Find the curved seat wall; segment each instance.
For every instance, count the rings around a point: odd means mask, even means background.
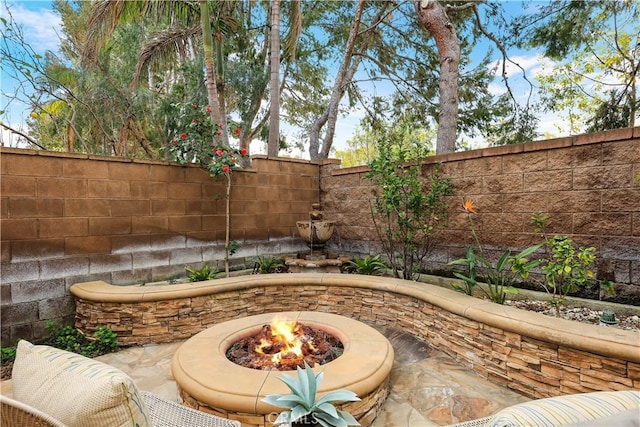
[[[595,391],[640,389],[640,333],[564,320],[493,303],[429,284],[382,277],[339,274],[310,274],[251,275],[184,284],[145,286],[115,286],[101,281],[80,283],[72,286],[71,291],[76,298],[76,327],[90,337],[98,327],[107,326],[117,332],[120,345],[135,345],[170,342],[186,339],[217,323],[252,315],[282,311],[319,311],[347,316],[372,325],[391,326],[401,329],[427,342],[484,377],[534,398]]]

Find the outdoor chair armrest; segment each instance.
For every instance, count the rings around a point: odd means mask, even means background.
[[[145,391],[139,391],[147,406],[152,423],[156,427],[182,427],[186,426],[195,427],[240,427],[241,425],[238,421],[230,420],[190,408],[177,403],[166,400],[152,393]]]
[[[0,425],[3,427],[28,426],[33,427],[66,427],[64,424],[47,414],[37,409],[18,401],[4,395],[0,395]]]
[[[492,417],[490,415],[489,417],[485,417],[473,420],[457,423],[453,425],[449,426],[450,427],[484,427],[490,421]]]

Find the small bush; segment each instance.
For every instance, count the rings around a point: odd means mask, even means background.
[[[98,328],[94,334],[94,339],[90,340],[86,336],[76,329],[70,326],[57,327],[53,322],[48,322],[46,327],[50,334],[49,338],[46,343],[47,344],[60,349],[80,354],[84,356],[92,358],[104,354],[117,351],[117,334],[107,327]]]
[[[0,361],[2,365],[5,365],[10,363],[14,361],[15,360],[16,352],[16,347],[14,346],[12,347],[4,347],[0,348]]]
[[[189,280],[192,282],[204,281],[214,279],[219,272],[217,269],[211,269],[208,265],[204,265],[200,270],[196,269],[186,268],[188,275]]]
[[[285,265],[283,258],[279,257],[266,258],[260,256],[254,267],[254,274],[258,274],[281,273],[287,270]]]
[[[380,255],[372,256],[367,255],[364,258],[356,257],[352,260],[346,263],[346,270],[351,273],[361,274],[366,275],[382,275],[387,271],[388,267],[381,258]]]

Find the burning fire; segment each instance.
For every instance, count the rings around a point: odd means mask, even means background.
[[[237,364],[248,368],[264,370],[276,369],[282,371],[290,371],[302,366],[306,362],[311,366],[328,363],[341,355],[344,348],[340,340],[330,333],[296,321],[280,317],[275,317],[270,324],[264,324],[258,332],[240,339],[231,345],[227,351],[227,358]]]
[[[283,358],[296,359],[300,358],[304,356],[303,346],[307,346],[309,349],[314,350],[312,340],[304,335],[299,324],[294,320],[274,319],[269,326],[270,334],[265,338],[261,338],[260,342],[254,349],[255,353],[266,355],[271,355],[271,360],[274,365],[278,365]]]

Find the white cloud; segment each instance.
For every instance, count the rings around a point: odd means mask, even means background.
[[[510,79],[516,76],[522,76],[523,69],[526,73],[527,77],[531,79],[538,75],[543,68],[552,66],[554,62],[548,58],[538,54],[529,56],[519,55],[509,57],[509,61],[506,62],[505,69],[507,75]],[[500,76],[502,72],[502,59],[493,62],[490,66],[497,66],[496,76]]]
[[[38,52],[43,52],[46,50],[57,51],[59,46],[59,37],[61,33],[62,24],[61,19],[51,8],[50,2],[36,1],[25,2],[9,3],[8,8],[14,21],[21,27],[27,42]],[[2,16],[8,19],[7,6],[3,1],[2,6]]]

